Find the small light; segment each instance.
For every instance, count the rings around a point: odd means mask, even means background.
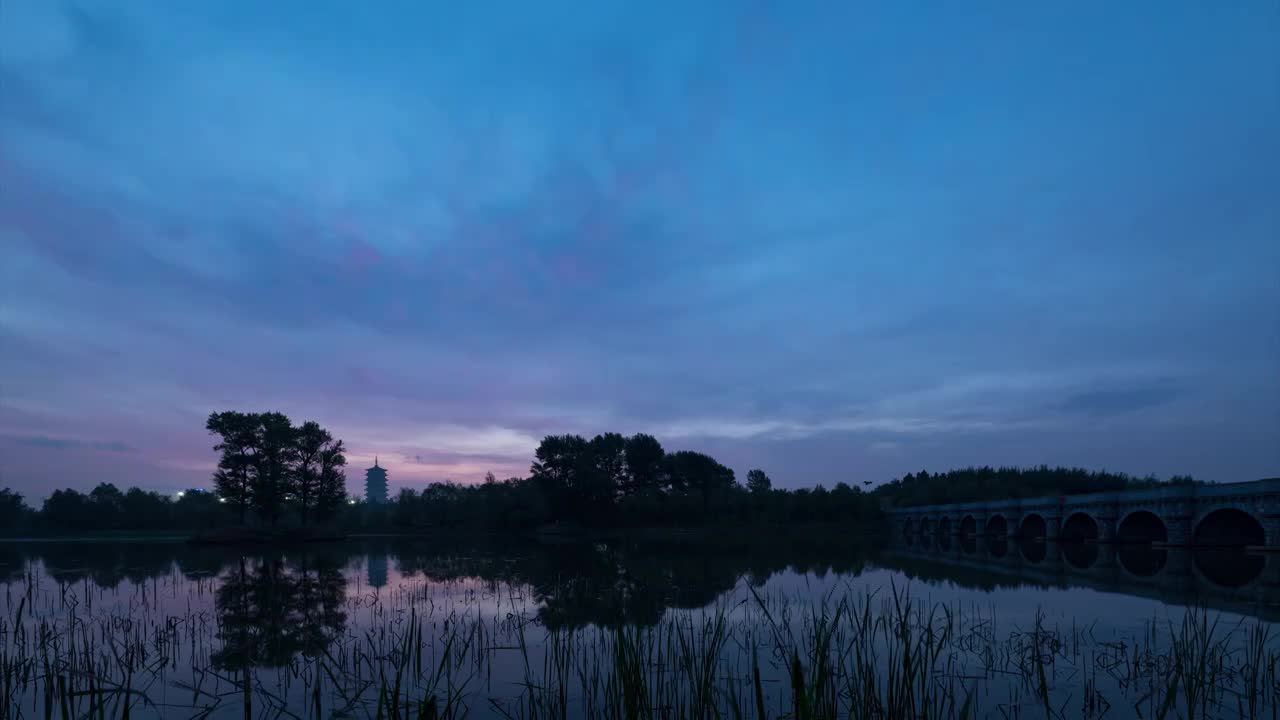
[[[349,505],[355,505],[357,501],[354,499],[350,499],[348,502]]]
[[[185,496],[185,491],[181,491],[177,492],[177,498],[181,498]]]
[[[221,503],[226,503],[227,501],[228,500],[224,497],[220,497],[218,501]]]

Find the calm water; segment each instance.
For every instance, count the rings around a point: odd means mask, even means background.
[[[725,708],[735,685],[748,689],[755,647],[769,716],[783,716],[792,705],[787,653],[793,648],[803,655],[812,643],[804,639],[824,610],[832,614],[842,601],[888,615],[908,595],[922,625],[932,612],[952,627],[937,666],[926,672],[929,682],[950,687],[957,703],[968,697],[978,717],[1045,717],[1034,658],[1045,668],[1050,714],[1063,717],[1150,717],[1168,679],[1171,646],[1189,607],[1203,609],[1219,644],[1219,693],[1208,716],[1239,717],[1250,678],[1275,692],[1275,677],[1259,677],[1247,656],[1250,633],[1268,633],[1280,617],[1280,558],[1239,552],[1191,553],[1138,547],[917,540],[873,549],[845,543],[772,543],[731,552],[694,546],[529,543],[458,545],[373,538],[299,550],[243,552],[181,543],[21,542],[0,544],[0,579],[5,607],[0,650],[11,676],[31,671],[18,685],[11,684],[6,701],[29,717],[62,712],[42,668],[41,652],[65,658],[65,676],[83,690],[89,674],[100,675],[98,687],[123,688],[127,681],[133,716],[378,716],[381,688],[395,683],[418,709],[423,698],[467,709],[469,717],[529,717],[541,714],[532,694],[559,683],[569,716],[593,716],[600,711],[587,675],[611,664],[619,628],[644,628],[657,642],[679,648],[682,635],[715,648],[711,683],[720,698],[714,703]],[[677,669],[650,669],[678,687]],[[724,638],[708,640],[705,628],[724,624]],[[857,627],[843,628],[836,641],[852,643]],[[70,693],[72,702],[91,703],[94,694]],[[1252,641],[1275,653],[1269,635]],[[556,676],[554,658],[569,670]],[[890,651],[870,665],[886,665]]]

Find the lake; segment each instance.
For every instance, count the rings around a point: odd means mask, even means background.
[[[0,623],[0,718],[62,716],[147,717],[755,717],[1161,717],[1271,717],[1277,706],[1277,648],[1272,625],[1280,616],[1280,557],[1232,551],[1200,552],[1146,547],[917,538],[878,548],[841,540],[770,540],[723,549],[697,544],[468,542],[368,538],[322,546],[248,551],[160,542],[0,542],[4,613]]]

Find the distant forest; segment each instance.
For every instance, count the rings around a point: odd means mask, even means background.
[[[886,507],[1147,488],[1162,484],[1161,480],[1070,468],[978,468],[909,474],[868,491],[849,483],[798,489],[775,488],[766,472],[753,468],[741,483],[732,470],[706,454],[685,450],[668,453],[652,435],[605,433],[588,439],[575,435],[551,435],[541,441],[527,477],[499,480],[491,474],[480,484],[432,483],[420,491],[404,487],[386,505],[368,505],[346,493],[344,445],[313,421],[296,426],[282,413],[224,413],[210,415],[206,428],[217,438],[218,468],[212,478],[216,491],[189,490],[172,496],[102,483],[86,494],[70,489],[56,491],[35,511],[18,492],[0,489],[0,532],[44,534],[109,531],[201,530],[243,524],[272,525],[322,524],[354,531],[525,531],[550,525],[600,528],[833,523],[875,524]],[[1194,483],[1190,477],[1174,476],[1170,483]]]

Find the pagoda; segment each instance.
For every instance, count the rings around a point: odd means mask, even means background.
[[[385,504],[388,499],[387,471],[379,466],[375,456],[375,465],[371,468],[366,469],[365,487],[366,499],[367,504]]]

